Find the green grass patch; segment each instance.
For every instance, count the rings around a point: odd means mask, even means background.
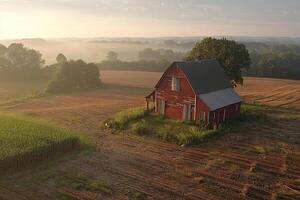
[[[37,94],[39,94],[43,92],[48,83],[48,79],[42,80],[22,81],[2,80],[0,80],[0,102],[7,102],[15,100],[13,99],[18,99],[27,98],[31,96],[37,96]]]
[[[132,133],[143,136],[150,136],[155,137],[168,142],[175,143],[181,145],[196,145],[201,143],[205,141],[210,138],[223,135],[229,132],[236,131],[242,124],[250,122],[265,123],[270,123],[267,116],[263,113],[269,108],[262,106],[247,104],[243,104],[242,107],[240,116],[237,118],[222,124],[219,128],[215,130],[209,129],[201,129],[197,126],[193,124],[164,118],[158,115],[152,113],[150,114],[143,109],[145,108],[134,108],[117,113],[114,118],[107,121],[107,127],[110,127],[116,129],[128,130]]]
[[[104,123],[105,127],[110,128],[118,129],[122,130],[126,128],[128,125],[130,123],[137,120],[142,118],[146,116],[146,115],[150,112],[144,109],[146,108],[142,107],[138,107],[134,108],[131,108],[120,112],[116,114],[111,118],[105,121]],[[153,105],[150,105],[150,110],[152,106],[153,108]]]
[[[111,194],[112,192],[111,188],[107,185],[104,181],[100,180],[91,179],[85,176],[80,175],[76,174],[77,175],[73,174],[68,173],[70,174],[66,174],[59,179],[56,183],[57,187],[64,188],[62,187],[70,188],[80,191],[87,191],[100,193],[107,194]]]
[[[268,124],[272,123],[272,122],[267,115],[268,110],[273,109],[271,108],[266,106],[253,104],[242,104],[241,109],[241,113],[239,117],[234,120],[228,122],[230,126],[231,122],[233,122],[236,124],[238,124],[242,122],[248,122],[250,121],[255,122],[261,124]]]
[[[20,97],[14,98],[4,101],[0,102],[0,107],[9,107],[9,106],[22,103],[26,101],[38,98],[44,97],[46,96],[42,93],[33,93],[30,95],[28,95]]]
[[[128,194],[128,199],[131,200],[143,200],[147,199],[146,195],[137,191],[130,191]]]
[[[87,145],[87,139],[79,133],[66,129],[57,127],[47,122],[41,120],[29,118],[21,115],[0,113],[0,167],[8,167],[14,165],[20,165],[24,162],[39,160],[46,158],[56,152],[57,153],[63,151],[71,151],[72,149],[76,149],[83,145]]]
[[[142,119],[130,124],[128,127],[132,133],[144,136],[153,136],[167,142],[175,143],[181,145],[195,145],[200,143],[204,141],[208,137],[216,133],[221,130],[201,130],[196,126],[192,124],[163,118],[154,114],[152,114],[147,116]]]

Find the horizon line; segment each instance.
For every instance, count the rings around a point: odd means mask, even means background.
[[[190,36],[186,35],[188,36],[102,36],[82,37],[78,36],[70,37],[30,37],[10,38],[0,38],[0,40],[20,40],[41,39],[45,39],[43,40],[52,39],[94,39],[98,38],[107,39],[152,39],[171,38],[192,38],[215,37],[219,38],[222,37],[226,38],[227,37],[235,37],[254,38],[281,38],[296,39],[300,39],[300,36],[264,36],[236,35],[206,35]]]

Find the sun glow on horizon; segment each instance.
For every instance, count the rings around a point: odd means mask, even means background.
[[[272,10],[266,10],[267,16],[261,20],[257,20],[254,12],[253,17],[240,12],[239,9],[231,11],[228,5],[214,4],[204,0],[205,4],[200,2],[195,4],[195,0],[189,0],[182,2],[179,0],[174,1],[166,0],[141,1],[132,0],[124,1],[118,0],[110,1],[103,1],[87,0],[87,4],[77,0],[71,1],[67,0],[61,1],[56,0],[50,1],[46,0],[38,3],[31,0],[26,1],[22,0],[12,0],[8,1],[0,2],[0,39],[21,38],[51,38],[86,37],[153,37],[176,36],[225,35],[264,36],[300,36],[300,27],[295,25],[300,22],[295,18],[300,15],[298,11],[277,13]],[[20,3],[19,7],[14,6],[18,2]],[[240,19],[234,15],[241,16]],[[263,16],[263,12],[258,14]],[[290,18],[294,20],[287,20]]]

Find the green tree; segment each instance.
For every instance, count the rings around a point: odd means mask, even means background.
[[[40,52],[33,49],[29,49],[25,47],[24,46],[23,44],[13,43],[7,49],[6,54],[7,58],[10,62],[12,67],[23,70],[40,69],[43,65],[46,62],[42,59],[42,55]]]
[[[72,60],[67,62],[63,63],[59,70],[53,79],[49,84],[47,88],[46,93],[58,93],[76,91],[80,91],[92,89],[99,87],[100,83],[101,83],[99,71],[98,67],[95,64],[91,63],[88,64],[81,60],[73,61]]]
[[[243,83],[243,80],[241,71],[244,69],[248,69],[250,65],[250,57],[248,51],[244,45],[236,42],[232,40],[211,38],[204,38],[201,42],[198,42],[194,48],[190,52],[186,59],[190,61],[200,59],[198,60],[205,59],[217,59],[220,63],[224,69],[229,78],[234,85]]]
[[[107,60],[110,61],[117,61],[118,59],[118,54],[116,52],[112,51],[111,51],[107,53]]]
[[[65,55],[61,53],[57,55],[56,59],[57,63],[61,64],[67,62],[67,59]]]

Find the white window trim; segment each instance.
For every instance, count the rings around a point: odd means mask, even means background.
[[[172,77],[171,90],[174,91],[180,91],[180,79],[176,77],[173,75]]]

